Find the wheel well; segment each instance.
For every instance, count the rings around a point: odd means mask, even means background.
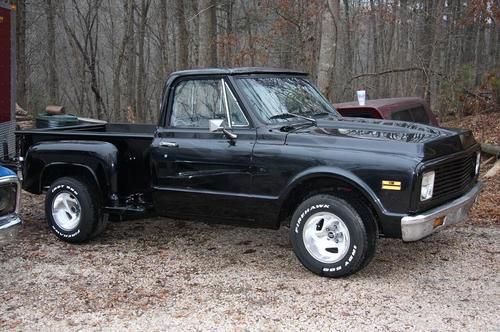
[[[45,168],[41,176],[40,183],[40,192],[44,188],[49,186],[55,181],[60,178],[65,177],[78,177],[83,178],[87,181],[91,183],[95,183],[99,188],[103,188],[99,184],[100,182],[94,173],[86,167],[78,165],[73,165],[61,164],[59,165],[55,165],[49,166]]]
[[[371,201],[367,198],[365,194],[354,185],[344,180],[327,176],[325,177],[317,177],[305,180],[294,187],[288,194],[281,207],[279,219],[281,223],[289,224],[291,217],[296,209],[303,201],[312,196],[319,194],[330,193],[349,202],[360,214],[363,220],[371,220],[373,225],[382,233],[381,223],[375,208]]]

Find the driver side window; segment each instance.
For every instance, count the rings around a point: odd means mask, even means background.
[[[231,120],[231,127],[244,127],[250,125],[231,90],[222,79],[214,80],[199,80],[191,80],[181,81],[175,88],[170,125],[179,128],[208,128],[210,119],[223,119],[226,126],[228,114]],[[226,111],[226,104],[229,111]]]
[[[189,80],[180,82],[175,88],[174,99],[170,124],[175,127],[182,128],[208,128],[209,119],[225,119],[225,107],[223,103],[222,92],[222,87],[221,80]]]

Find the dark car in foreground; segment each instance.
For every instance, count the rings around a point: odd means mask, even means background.
[[[12,240],[16,235],[21,224],[21,220],[18,215],[20,192],[21,188],[17,176],[10,169],[0,166],[0,246]]]
[[[363,106],[356,102],[350,102],[333,104],[334,108],[344,117],[357,117],[379,119],[385,119],[403,121],[413,122],[435,126],[439,125],[438,120],[424,99],[416,97],[402,97],[398,98],[391,98],[367,100]]]
[[[233,69],[205,69],[182,71],[171,74],[164,86],[158,123],[154,125],[112,124],[84,124],[71,127],[18,131],[23,162],[23,189],[35,194],[46,193],[45,208],[47,221],[54,234],[64,241],[76,243],[89,240],[103,231],[109,216],[154,212],[162,216],[258,227],[278,228],[282,225],[289,226],[293,250],[305,267],[317,274],[330,277],[346,276],[360,270],[371,261],[379,236],[400,238],[406,241],[418,240],[445,226],[462,221],[478,195],[479,147],[470,131],[443,129],[409,122],[341,117],[308,80],[306,74],[296,71],[260,68],[237,68]]]

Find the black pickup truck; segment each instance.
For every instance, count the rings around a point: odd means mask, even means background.
[[[470,131],[451,130],[408,122],[341,117],[301,72],[261,68],[188,70],[173,73],[165,83],[161,103],[161,115],[157,125],[122,124],[89,124],[53,129],[18,131],[23,168],[23,189],[35,194],[46,193],[45,212],[50,229],[62,240],[75,243],[85,241],[101,233],[109,217],[150,212],[163,216],[268,228],[290,227],[290,237],[295,254],[305,267],[317,274],[330,277],[347,276],[365,267],[374,256],[378,236],[401,238],[405,241],[416,241],[445,226],[463,220],[478,194],[479,148]]]

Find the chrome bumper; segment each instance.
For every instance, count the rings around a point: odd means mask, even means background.
[[[421,239],[448,225],[456,224],[464,220],[473,204],[476,200],[479,194],[482,184],[478,182],[470,191],[455,200],[419,215],[413,216],[406,216],[401,219],[402,240],[406,242],[416,241]]]
[[[16,237],[21,226],[21,220],[17,214],[15,213],[0,218],[0,247],[12,241]]]
[[[20,207],[20,200],[21,188],[19,180],[16,176],[8,176],[0,178],[0,184],[10,183],[14,183],[17,185],[16,200],[16,207],[14,212],[4,216],[0,217],[0,245],[3,245],[12,240],[16,236],[19,229],[21,225],[21,220],[18,214]]]

